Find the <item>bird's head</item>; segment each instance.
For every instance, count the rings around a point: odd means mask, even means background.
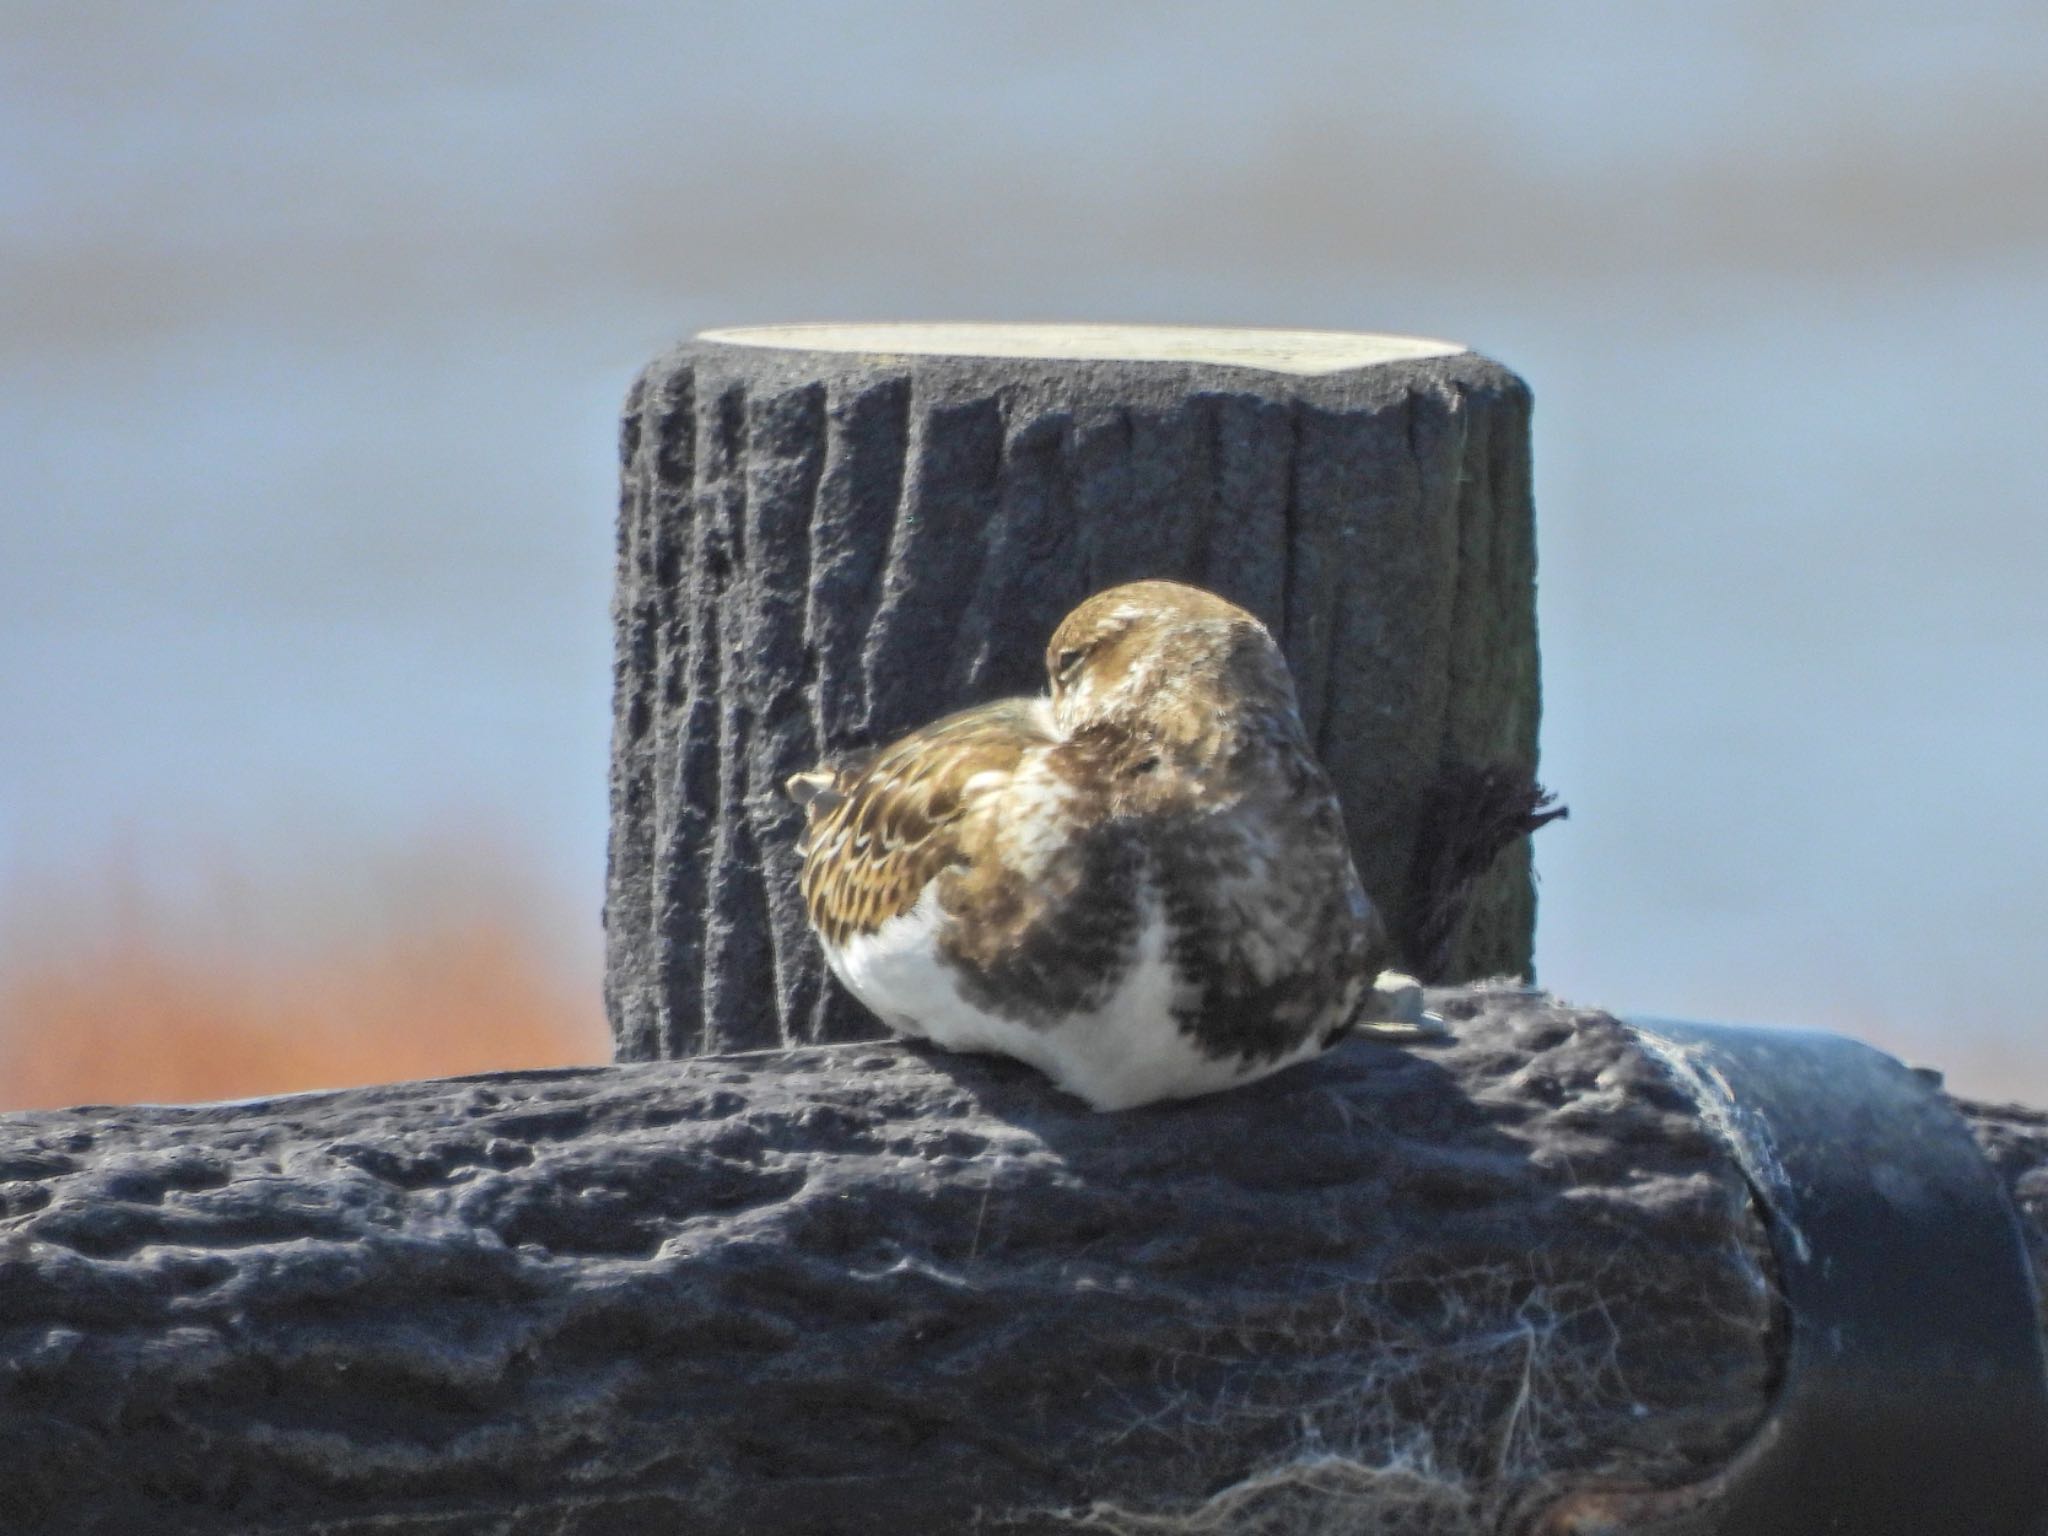
[[[1066,736],[1095,725],[1141,727],[1168,740],[1203,737],[1221,717],[1238,717],[1248,710],[1295,718],[1295,695],[1281,652],[1264,626],[1247,611],[1205,590],[1174,582],[1153,579],[1114,587],[1088,598],[1056,627],[1046,654],[1055,724]]]

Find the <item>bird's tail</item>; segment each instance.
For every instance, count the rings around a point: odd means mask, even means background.
[[[1410,971],[1424,982],[1436,984],[1458,979],[1450,974],[1455,946],[1478,884],[1504,850],[1546,824],[1569,814],[1526,768],[1505,764],[1447,764],[1423,801],[1419,838],[1410,864],[1395,942]]]
[[[829,766],[791,775],[784,783],[785,794],[808,814],[822,813],[836,807],[844,798],[837,771]]]

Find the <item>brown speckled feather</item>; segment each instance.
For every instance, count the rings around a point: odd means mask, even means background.
[[[812,922],[826,939],[839,945],[909,910],[932,879],[965,859],[960,840],[968,784],[979,774],[1010,775],[1028,750],[1054,742],[1042,705],[1010,698],[957,713],[910,734],[873,756],[799,777],[791,786],[807,811],[802,890]]]

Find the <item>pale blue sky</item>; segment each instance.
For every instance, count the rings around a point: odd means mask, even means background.
[[[564,953],[592,956],[603,859],[614,415],[635,367],[672,339],[713,324],[830,318],[1063,318],[1357,327],[1456,337],[1507,362],[1534,386],[1547,705],[1544,772],[1575,813],[1540,839],[1542,978],[1577,1000],[1624,1009],[1839,1026],[1956,1070],[1962,1086],[2048,1094],[2032,964],[2048,919],[2048,531],[2048,7],[2015,5],[1429,5],[115,6],[0,7],[0,882],[39,878],[122,847],[172,893],[195,846],[234,859],[289,900],[453,819],[490,827],[531,849],[560,905]]]

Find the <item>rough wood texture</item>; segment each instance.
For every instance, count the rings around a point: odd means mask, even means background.
[[[865,1045],[413,1084],[213,1107],[92,1109],[0,1117],[0,1525],[10,1532],[647,1533],[955,1531],[1001,1513],[1026,1532],[1062,1529],[1082,1510],[1120,1530],[1205,1507],[1237,1530],[1352,1528],[1477,1532],[1543,1475],[1587,1469],[1683,1481],[1727,1456],[1765,1407],[1777,1337],[1766,1249],[1740,1177],[1679,1096],[1611,1021],[1520,991],[1441,993],[1457,1040],[1425,1054],[1356,1043],[1252,1088],[1166,1108],[1095,1116],[1014,1064]],[[2002,1130],[2016,1180],[2048,1151]]]
[[[1283,641],[1318,750],[1337,781],[1362,878],[1403,930],[1422,806],[1446,769],[1503,765],[1534,773],[1538,708],[1527,388],[1510,372],[1466,351],[1312,375],[1196,361],[1124,361],[822,352],[696,341],[651,365],[625,408],[618,576],[607,993],[621,1060],[872,1036],[875,1025],[828,982],[795,897],[796,816],[777,786],[827,753],[881,742],[967,702],[1044,688],[1042,649],[1056,621],[1087,592],[1140,576],[1172,576],[1209,586],[1258,613]],[[1449,949],[1448,978],[1528,973],[1534,904],[1526,841],[1493,867]]]

